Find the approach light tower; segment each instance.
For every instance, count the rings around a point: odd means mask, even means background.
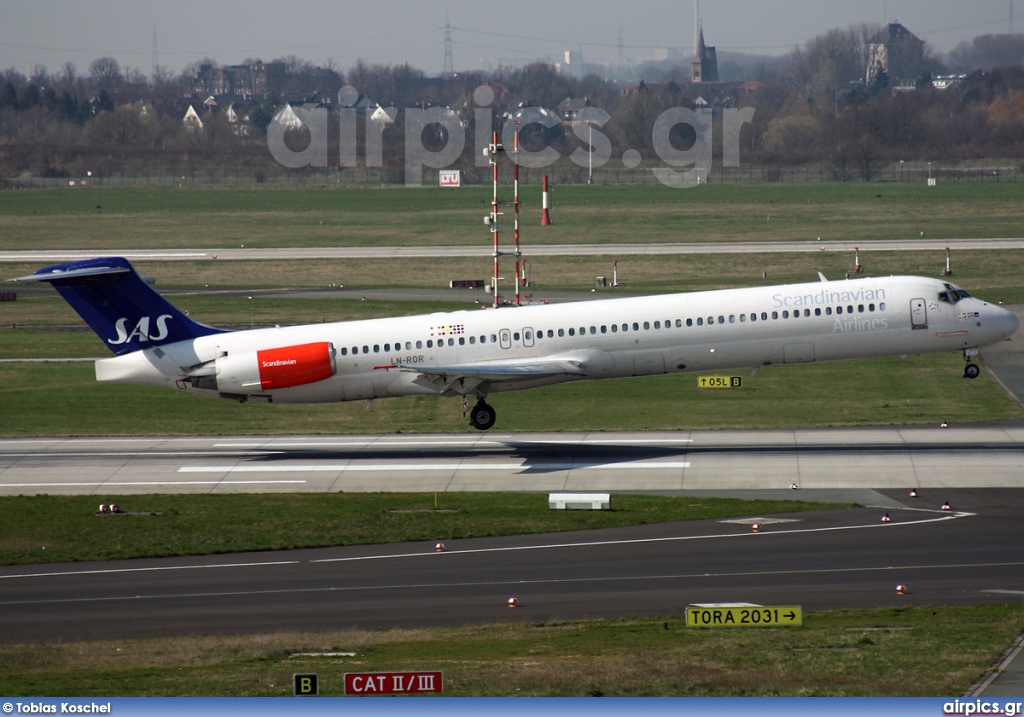
[[[507,151],[499,141],[499,133],[494,130],[492,142],[485,151],[492,169],[493,179],[492,212],[483,220],[490,229],[493,240],[493,255],[494,265],[491,286],[493,308],[498,308],[500,304],[499,294],[500,270],[500,257],[504,255],[515,255],[515,294],[514,305],[518,307],[521,303],[520,287],[521,283],[520,268],[521,254],[519,240],[519,135],[517,130],[514,135],[514,147],[512,151],[512,157],[514,165],[514,252],[502,252],[499,247],[499,223],[502,212],[499,211],[498,186],[499,171],[498,162],[500,154]]]

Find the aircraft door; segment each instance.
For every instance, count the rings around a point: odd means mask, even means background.
[[[499,333],[499,339],[500,345],[502,349],[507,349],[511,348],[511,334],[510,330],[506,329],[501,329]]]
[[[926,303],[924,299],[911,299],[911,321],[913,329],[923,329],[927,328],[927,322]]]
[[[522,331],[523,341],[523,345],[526,347],[532,347],[534,344],[534,330],[530,327],[524,327]]]

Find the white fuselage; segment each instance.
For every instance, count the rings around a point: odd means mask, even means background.
[[[333,376],[315,382],[279,389],[243,389],[235,396],[289,403],[356,400],[395,396],[479,394],[522,389],[566,381],[728,369],[961,350],[1001,341],[1017,328],[1017,320],[1007,311],[974,298],[940,298],[952,286],[941,280],[918,277],[888,277],[724,290],[491,310],[479,310],[222,333],[97,361],[98,380],[174,386],[192,392],[226,395],[236,392],[198,386],[182,377],[202,374],[197,366],[207,366],[206,375],[226,369],[213,367],[218,359],[301,344],[328,341],[333,350]],[[433,367],[531,364],[545,359],[578,365],[582,374],[477,382],[443,381],[416,371]]]

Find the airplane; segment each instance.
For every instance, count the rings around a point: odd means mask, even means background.
[[[94,363],[98,381],[171,387],[184,392],[252,402],[321,403],[417,395],[477,397],[469,425],[482,431],[493,427],[497,413],[486,401],[487,395],[566,382],[748,368],[962,350],[966,363],[964,377],[977,378],[981,368],[971,361],[980,347],[1005,340],[1016,332],[1020,322],[1011,312],[973,297],[945,279],[897,276],[829,281],[820,273],[818,282],[578,302],[234,331],[199,324],[166,300],[142,279],[127,258],[105,257],[50,266],[11,281],[50,283],[115,354]]]

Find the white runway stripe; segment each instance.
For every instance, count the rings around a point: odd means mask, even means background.
[[[563,463],[482,463],[408,464],[321,464],[295,465],[252,465],[230,466],[183,466],[178,469],[178,473],[209,473],[316,472],[451,471],[471,470],[480,471],[541,470],[546,471],[596,469],[662,470],[688,468],[690,464],[685,462],[584,464],[578,463],[567,462]]]

